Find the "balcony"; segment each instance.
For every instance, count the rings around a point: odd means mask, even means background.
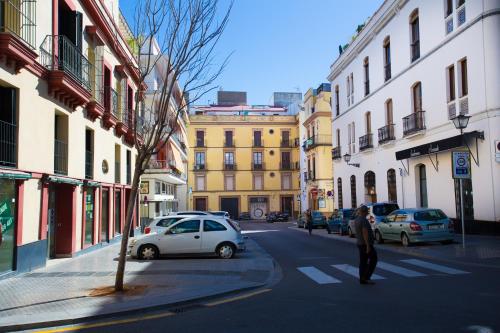
[[[200,148],[204,148],[205,146],[205,144],[204,140],[196,140],[195,145],[195,147]]]
[[[50,93],[61,102],[73,109],[79,106],[86,105],[90,100],[92,95],[91,93],[90,74],[92,66],[87,59],[75,45],[64,35],[47,35],[42,43],[40,47],[40,62],[49,72],[47,78]]]
[[[426,129],[425,124],[425,111],[417,111],[403,118],[403,135],[406,136],[416,133]]]
[[[115,183],[120,183],[121,181],[121,167],[120,162],[115,162]]]
[[[103,122],[105,127],[109,129],[117,124],[118,120],[118,93],[111,87],[105,86],[102,92],[104,97],[104,111]]]
[[[16,157],[17,153],[16,130],[16,124],[11,123],[0,120],[0,166],[9,167],[16,167],[17,163],[17,159]]]
[[[280,143],[280,147],[283,148],[289,148],[293,147],[292,143],[293,142],[288,139],[286,140],[281,140]]]
[[[256,148],[260,148],[264,146],[263,141],[262,139],[255,140],[255,138],[252,143],[252,147]]]
[[[36,42],[36,0],[13,1],[11,0],[0,0],[0,54],[5,57],[6,63],[9,67],[12,63],[17,74],[22,68],[35,63],[37,56],[36,52],[34,51]]]
[[[342,158],[341,153],[341,147],[339,146],[332,148],[332,158],[333,160],[337,160]]]
[[[372,141],[373,134],[369,133],[360,137],[359,138],[359,147],[360,151],[362,151],[368,149],[373,148],[373,139]]]
[[[387,80],[391,79],[391,64],[389,63],[384,66],[384,72],[385,76],[384,77],[385,81],[389,81]]]
[[[309,171],[305,173],[307,177],[306,180],[307,181],[314,181],[315,179],[315,173],[311,171]]]
[[[258,163],[254,162],[253,164],[252,162],[252,170],[254,171],[258,171],[265,170],[265,166],[264,163]]]
[[[390,141],[395,140],[394,129],[394,124],[389,124],[387,125],[382,127],[378,129],[378,140],[379,144],[381,144],[386,143]]]
[[[293,170],[294,170],[294,164],[289,161],[285,161],[287,162],[281,162],[280,165],[280,170],[288,171]]]
[[[86,151],[85,154],[85,178],[88,179],[93,179],[93,152],[91,151]]]
[[[307,151],[314,148],[318,146],[331,146],[332,144],[332,137],[329,135],[315,135],[310,137],[304,142],[303,148]]]
[[[223,166],[223,170],[226,171],[233,171],[237,169],[236,166],[236,164],[232,163],[224,163]]]
[[[115,127],[116,133],[119,137],[126,134],[128,132],[130,125],[130,116],[131,110],[125,109],[122,110],[117,113],[117,122]]]
[[[231,148],[235,147],[235,144],[233,139],[229,140],[225,140],[224,143],[224,147],[229,148]]]
[[[54,173],[56,174],[67,175],[68,171],[68,144],[64,141],[56,139],[55,138],[54,145]]]
[[[194,171],[205,171],[206,169],[206,165],[204,164],[195,164],[194,167]]]

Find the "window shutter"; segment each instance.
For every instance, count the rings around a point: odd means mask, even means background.
[[[205,185],[204,182],[204,176],[197,176],[196,179],[196,183],[197,187],[196,185],[198,191],[203,191],[205,190],[204,185]]]

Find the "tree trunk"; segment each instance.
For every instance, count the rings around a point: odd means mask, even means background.
[[[135,167],[134,174],[131,191],[127,204],[126,220],[124,228],[122,232],[122,237],[117,271],[115,281],[115,291],[124,291],[124,276],[126,261],[126,255],[130,231],[132,223],[133,214],[135,206],[136,206],[138,189],[139,187],[140,177],[142,173],[142,161],[137,160]]]

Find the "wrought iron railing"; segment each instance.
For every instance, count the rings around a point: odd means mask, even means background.
[[[204,140],[198,140],[200,139],[196,140],[195,145],[197,147],[205,147],[205,143]]]
[[[0,0],[0,32],[8,32],[17,36],[26,43],[34,50],[36,47],[36,0]]]
[[[236,170],[237,168],[235,163],[224,163],[223,165],[223,169],[227,171]]]
[[[261,139],[257,139],[259,140],[254,139],[253,142],[252,146],[255,147],[263,147],[263,140]]]
[[[116,90],[111,87],[107,86],[106,85],[103,89],[104,101],[104,108],[106,113],[110,113],[116,117],[117,118],[119,117],[118,108],[118,96],[119,96]]]
[[[67,175],[68,171],[68,144],[64,141],[56,139],[54,141],[54,173],[58,174]]]
[[[360,151],[367,150],[365,149],[373,148],[373,142],[372,137],[373,139],[373,135],[371,132],[360,137],[359,138],[359,147]]]
[[[287,161],[285,162],[281,162],[280,165],[280,170],[293,170],[293,163],[289,162],[291,161]]]
[[[342,158],[341,153],[341,147],[339,146],[332,148],[332,159],[337,160],[337,159],[341,159]]]
[[[288,148],[292,147],[292,142],[289,138],[288,140],[281,140],[280,145],[280,147],[284,148]]]
[[[425,111],[417,111],[403,118],[403,135],[405,136],[421,131],[425,129]]]
[[[395,140],[394,129],[394,124],[389,124],[387,125],[382,127],[378,129],[378,140],[379,144],[380,144],[393,140]]]
[[[17,163],[16,152],[17,148],[16,131],[16,124],[11,123],[0,120],[0,166],[16,167]]]
[[[91,151],[86,151],[85,154],[85,178],[88,179],[93,179],[93,152]]]
[[[264,163],[258,163],[254,162],[253,164],[252,162],[252,170],[256,171],[260,170],[264,170],[265,168],[265,167]]]
[[[331,145],[332,143],[332,137],[329,135],[315,135],[310,137],[305,141],[304,146],[303,146],[305,150],[308,150],[320,145]]]
[[[235,144],[234,139],[229,139],[231,140],[225,140],[224,143],[224,147],[235,147]]]
[[[74,44],[64,35],[47,35],[42,43],[40,47],[40,60],[42,65],[51,71],[58,70],[64,71],[87,90],[91,91],[90,75],[92,66],[88,60]]]
[[[118,120],[122,123],[128,127],[130,127],[130,110],[129,110],[125,108],[121,110],[118,115]]]
[[[201,164],[195,164],[194,166],[194,170],[197,171],[202,171],[206,170],[206,166],[207,165],[203,164],[199,163]]]

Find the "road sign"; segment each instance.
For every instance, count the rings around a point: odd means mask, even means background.
[[[453,178],[458,179],[471,179],[470,158],[470,153],[465,151],[452,151],[452,172]]]

